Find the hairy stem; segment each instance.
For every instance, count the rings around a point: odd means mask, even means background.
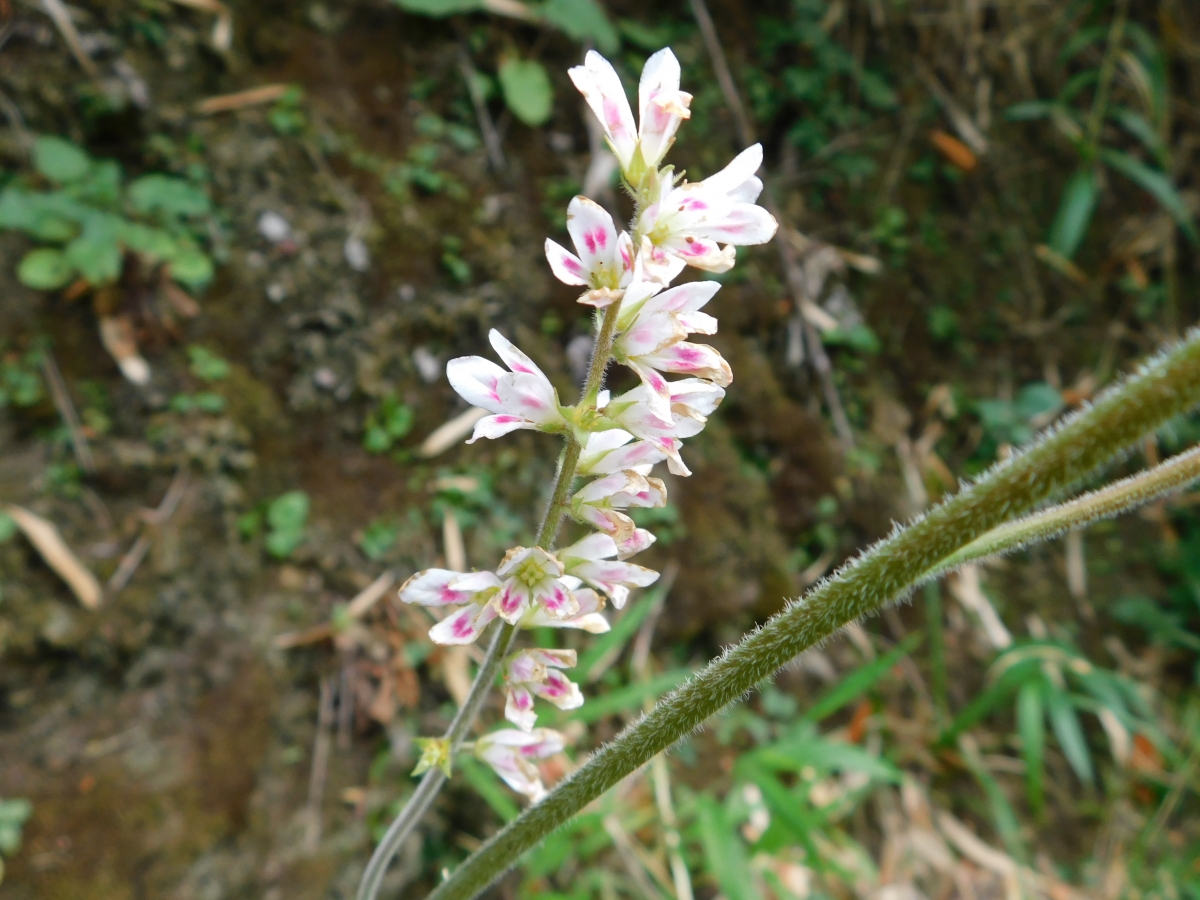
[[[769,621],[682,686],[664,697],[650,714],[630,726],[550,794],[492,837],[432,893],[430,900],[469,900],[517,862],[523,853],[609,788],[701,725],[709,717],[736,700],[797,655],[860,616],[873,611],[912,588],[926,572],[980,536],[1071,487],[1132,446],[1148,432],[1200,402],[1200,331],[1193,331],[1184,342],[1153,361],[1136,376],[1101,396],[1093,407],[1073,417],[1033,447],[998,466],[972,486],[881,543]]]
[[[1200,479],[1200,445],[1159,465],[1068,502],[1000,526],[978,538],[946,559],[924,577],[932,579],[970,562],[1015,551],[1110,517],[1125,513],[1183,488]]]
[[[375,900],[389,865],[439,793],[447,778],[440,768],[434,767],[426,772],[413,795],[386,832],[367,865],[357,895],[358,900]],[[516,637],[517,628],[500,620],[494,630],[485,658],[476,675],[469,693],[443,738],[449,742],[451,760],[461,748]],[[551,498],[536,537],[536,546],[549,549],[556,537],[569,502],[570,492],[582,450],[579,440],[572,433],[560,458]],[[619,301],[607,307],[595,342],[588,374],[582,392],[582,403],[594,403],[601,388],[605,371],[610,360],[616,322],[620,305]]]

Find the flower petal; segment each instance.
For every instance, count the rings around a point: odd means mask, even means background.
[[[587,267],[577,256],[549,238],[545,240],[545,253],[553,274],[559,280],[569,285],[585,286],[589,284]]]
[[[630,106],[624,88],[616,71],[605,58],[595,51],[589,51],[585,58],[585,65],[571,68],[568,74],[604,128],[613,150],[624,169],[628,168],[633,156],[636,142],[636,131]]]
[[[536,424],[522,416],[506,414],[500,414],[482,418],[475,424],[472,436],[466,443],[470,444],[482,438],[495,439],[516,430],[536,428]]]
[[[645,550],[656,541],[655,535],[645,529],[637,528],[631,536],[623,541],[617,542],[619,553],[617,558],[624,560]]]
[[[494,413],[502,412],[500,400],[497,390],[498,381],[508,373],[492,362],[477,355],[452,359],[447,364],[446,371],[448,380],[455,391],[473,406],[479,407]]]
[[[567,227],[581,261],[588,273],[588,282],[595,288],[619,288],[623,268],[618,248],[618,234],[611,215],[601,206],[588,198],[578,195],[569,202],[567,213]]]
[[[513,373],[532,375],[548,384],[550,383],[540,368],[526,355],[496,329],[490,329],[489,334],[489,341],[496,352]]]
[[[414,603],[425,606],[435,606],[456,605],[469,603],[477,590],[464,589],[459,585],[452,589],[451,584],[465,577],[464,573],[438,568],[433,568],[418,572],[405,581],[398,591],[399,598],[406,603]]]
[[[526,732],[532,731],[537,721],[537,715],[534,711],[534,700],[533,695],[527,687],[523,685],[509,686],[505,709],[505,718]]]
[[[679,342],[659,352],[644,356],[640,359],[641,363],[664,371],[692,375],[708,379],[721,386],[728,386],[732,381],[732,372],[728,364],[715,349],[709,346],[687,342]]]
[[[473,643],[479,636],[484,628],[495,618],[496,614],[491,603],[483,605],[473,603],[436,624],[429,632],[430,639],[435,643],[442,645],[463,645]]]

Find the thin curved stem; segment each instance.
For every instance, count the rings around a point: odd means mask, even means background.
[[[739,699],[801,652],[828,637],[849,622],[880,607],[912,588],[929,570],[978,537],[1077,484],[1172,417],[1200,403],[1200,331],[1192,331],[1185,342],[1150,362],[1139,374],[1101,396],[1092,407],[1071,418],[1038,443],[990,471],[980,481],[879,544],[779,614],[659,702],[651,713],[627,728],[545,798],[495,834],[430,895],[430,900],[469,900],[517,862],[525,852],[617,782],[691,732],[719,710]]]
[[[375,900],[390,863],[425,814],[447,779],[442,770],[435,766],[425,773],[415,792],[390,826],[369,860],[358,890],[357,900]],[[444,736],[450,745],[450,759],[454,758],[473,725],[504,660],[515,641],[517,628],[501,620],[495,629],[484,660],[471,686],[470,691]],[[561,456],[550,501],[537,534],[536,545],[546,549],[553,545],[565,514],[582,449],[579,439],[572,433]],[[582,403],[594,403],[603,383],[604,374],[610,360],[620,301],[606,308],[594,347],[589,370],[582,392]]]
[[[923,580],[932,580],[971,562],[1016,551],[1104,519],[1125,513],[1185,487],[1200,478],[1200,445],[1159,465],[1067,502],[1005,524],[981,536],[946,559],[924,576]]]

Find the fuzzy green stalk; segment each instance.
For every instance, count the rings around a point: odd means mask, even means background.
[[[1086,526],[1100,520],[1120,515],[1182,489],[1200,479],[1200,445],[1154,467],[1072,500],[995,528],[959,550],[926,574],[925,578],[933,579],[971,562],[1016,551]]]
[[[357,896],[358,900],[375,900],[389,865],[439,793],[448,777],[436,766],[425,772],[414,794],[389,827],[369,861],[360,884]],[[449,755],[451,759],[459,752],[515,640],[517,627],[501,620],[494,630],[485,658],[478,671],[465,701],[456,714],[443,739],[449,743]],[[551,498],[536,536],[536,547],[551,548],[566,511],[582,448],[575,434],[571,432],[559,461]],[[606,308],[594,347],[588,374],[582,392],[582,403],[593,405],[602,386],[604,374],[611,356],[615,327],[620,305],[619,301]]]
[[[1027,450],[996,466],[976,483],[880,543],[774,617],[657,704],[652,712],[627,728],[545,798],[493,836],[430,895],[430,900],[470,900],[516,863],[526,851],[614,785],[703,724],[711,716],[743,696],[800,653],[826,639],[848,623],[908,592],[930,569],[988,531],[1067,490],[1134,445],[1144,435],[1200,402],[1200,331],[1192,331],[1184,342],[1151,361],[1134,377],[1103,394],[1092,407],[1072,417]]]

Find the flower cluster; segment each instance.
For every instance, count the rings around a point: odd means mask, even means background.
[[[592,307],[610,325],[611,347],[597,342],[597,352],[631,369],[641,383],[617,397],[595,385],[575,407],[564,406],[542,369],[494,329],[489,340],[508,370],[478,356],[450,360],[446,373],[453,388],[470,403],[491,413],[476,424],[471,442],[525,429],[561,434],[579,445],[578,466],[563,476],[590,479],[571,494],[566,509],[574,520],[593,531],[566,548],[515,547],[494,571],[465,573],[433,568],[415,574],[399,589],[402,601],[434,607],[456,607],[429,632],[432,640],[443,645],[471,644],[496,617],[520,629],[546,626],[602,633],[610,628],[602,612],[607,602],[621,609],[633,588],[652,585],[659,573],[625,560],[653,544],[655,535],[637,526],[626,510],[666,504],[666,484],[649,473],[661,462],[676,476],[691,475],[680,454],[683,440],[700,433],[733,379],[729,365],[713,347],[688,340],[693,335],[714,335],[718,320],[703,310],[721,286],[711,279],[670,285],[687,268],[724,273],[735,263],[735,247],[770,241],[777,226],[768,211],[754,204],[763,186],[755,174],[763,159],[760,145],[748,148],[717,174],[693,184],[661,164],[689,110],[691,96],[680,90],[680,66],[672,52],[663,48],[648,60],[641,76],[637,124],[616,70],[594,50],[569,75],[603,126],[637,210],[628,231],[619,231],[607,210],[583,196],[568,205],[567,227],[575,252],[547,239],[545,251],[552,272],[561,282],[585,288],[578,302]],[[505,661],[506,719],[517,727],[494,732],[475,742],[475,753],[516,790],[536,801],[545,792],[534,761],[562,750],[562,735],[536,726],[535,697],[569,710],[583,704],[581,689],[564,674],[577,662],[574,650],[530,649],[517,651]]]

